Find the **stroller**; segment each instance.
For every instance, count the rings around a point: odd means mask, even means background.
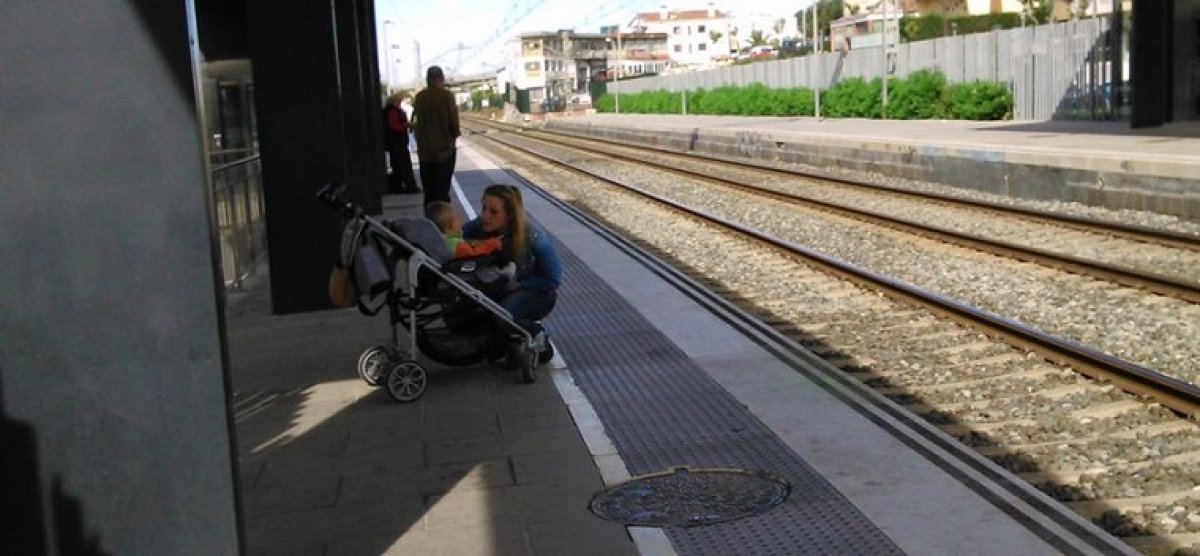
[[[389,395],[398,402],[417,401],[427,388],[427,372],[415,359],[418,353],[447,366],[471,365],[497,353],[498,342],[517,370],[519,381],[532,384],[537,378],[537,366],[553,358],[553,349],[540,322],[517,322],[492,298],[505,290],[508,279],[492,264],[491,256],[452,260],[442,235],[434,223],[426,218],[379,219],[368,216],[343,196],[344,187],[326,183],[316,196],[341,213],[347,221],[342,234],[339,263],[350,272],[350,284],[361,312],[371,317],[387,306],[393,335],[389,344],[372,346],[361,354],[356,365],[359,376],[370,386],[385,386]],[[408,331],[408,344],[401,344],[398,335],[399,326]]]

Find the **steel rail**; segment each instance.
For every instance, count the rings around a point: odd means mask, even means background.
[[[1096,380],[1111,383],[1128,392],[1148,397],[1177,412],[1194,418],[1200,416],[1200,387],[1118,358],[1069,340],[1054,336],[999,315],[982,310],[821,253],[804,246],[774,237],[766,233],[673,200],[635,185],[598,174],[555,156],[539,152],[497,137],[485,136],[490,140],[631,192],[672,209],[753,238],[788,253],[799,256],[825,271],[908,304],[915,304],[1018,347],[1038,353],[1050,360],[1070,367]]]

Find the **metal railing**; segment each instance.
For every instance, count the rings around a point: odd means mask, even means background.
[[[224,283],[227,288],[237,288],[254,269],[255,265],[266,252],[264,207],[262,195],[261,162],[258,154],[213,167],[211,177],[217,228],[220,245]]]

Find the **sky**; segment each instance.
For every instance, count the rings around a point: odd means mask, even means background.
[[[602,25],[626,24],[637,12],[657,10],[664,4],[670,9],[705,9],[708,0],[681,2],[666,0],[424,0],[376,0],[376,22],[380,53],[385,52],[385,41],[392,44],[390,64],[385,63],[381,53],[381,73],[386,78],[390,66],[394,83],[403,86],[423,74],[424,68],[431,64],[442,65],[450,75],[476,74],[497,69],[505,63],[500,49],[514,35],[525,32],[573,29],[579,32],[597,32]],[[713,8],[739,15],[770,14],[788,16],[811,4],[813,0],[713,0]],[[419,43],[422,69],[416,69],[413,41]]]

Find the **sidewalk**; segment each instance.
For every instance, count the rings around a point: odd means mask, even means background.
[[[446,369],[428,362],[429,384],[423,399],[411,404],[395,404],[384,391],[367,386],[356,376],[355,361],[363,350],[390,337],[387,316],[365,317],[353,309],[271,317],[265,269],[240,292],[231,296],[226,313],[241,476],[240,493],[248,554],[636,554],[624,527],[597,518],[586,509],[592,495],[604,487],[600,475],[546,366],[537,384],[519,385],[513,371],[482,366]],[[385,208],[396,209],[396,197],[385,198]]]

